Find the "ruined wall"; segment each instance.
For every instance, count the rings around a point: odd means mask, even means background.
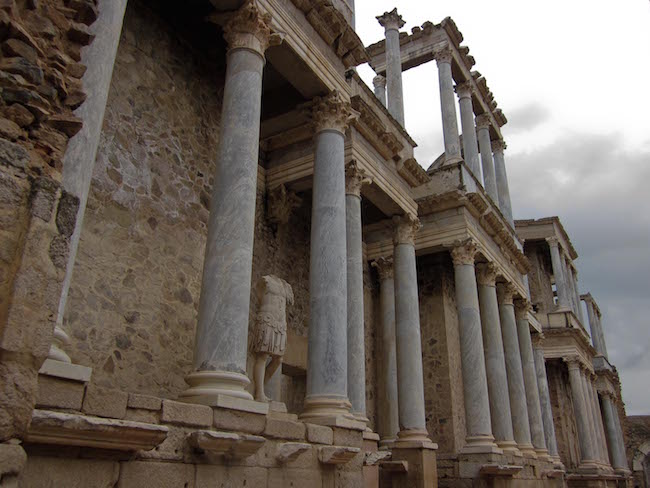
[[[527,242],[524,247],[525,254],[531,264],[531,270],[528,275],[532,301],[538,313],[543,314],[551,312],[555,309],[551,279],[552,273],[552,268],[546,243],[531,242]]]
[[[563,463],[567,469],[576,468],[580,462],[580,454],[577,427],[575,419],[567,368],[561,361],[552,360],[546,362],[550,396],[559,455]]]

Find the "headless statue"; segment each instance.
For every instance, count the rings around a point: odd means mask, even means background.
[[[262,277],[258,283],[257,288],[259,307],[256,317],[254,334],[252,344],[252,349],[255,355],[254,375],[255,391],[255,400],[260,401],[269,401],[264,392],[265,383],[272,377],[282,362],[282,358],[286,350],[287,336],[286,306],[287,302],[292,306],[294,299],[291,286],[285,281],[275,276],[269,275]],[[271,360],[267,367],[267,361],[270,356]]]

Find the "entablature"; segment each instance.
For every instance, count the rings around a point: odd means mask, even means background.
[[[558,216],[552,216],[538,219],[520,220],[515,220],[515,226],[517,234],[522,241],[533,240],[543,240],[556,237],[561,248],[570,259],[574,260],[578,258],[578,254],[570,240]]]
[[[594,374],[594,370],[592,362],[595,352],[578,329],[560,328],[558,329],[544,329],[544,340],[542,344],[545,359],[578,360],[583,367],[590,372]]]

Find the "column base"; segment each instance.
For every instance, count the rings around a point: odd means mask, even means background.
[[[498,447],[497,446],[494,441],[494,437],[490,435],[491,436],[470,436],[466,437],[466,444],[459,452],[462,454],[473,454],[484,453],[503,454],[503,450]]]
[[[552,460],[549,454],[547,449],[539,448],[534,448],[535,452],[537,456],[537,459],[542,460],[540,461],[552,462]]]
[[[392,447],[397,448],[404,448],[408,449],[413,448],[436,449],[438,448],[437,444],[433,443],[429,437],[427,429],[404,429],[399,432],[397,439]]]
[[[216,406],[219,402],[219,396],[229,396],[249,400],[253,400],[253,396],[245,389],[250,383],[249,379],[246,375],[239,373],[224,371],[196,371],[186,376],[185,381],[190,387],[179,395],[179,400],[184,402],[201,404],[211,406]]]
[[[384,438],[379,441],[378,445],[380,450],[389,450],[393,448],[397,439],[397,437],[391,437],[389,438]]]
[[[358,412],[351,412],[351,418],[357,422],[361,422],[367,425],[368,425],[370,421],[369,420],[365,415],[365,414]]]
[[[614,473],[623,477],[627,477],[631,475],[633,473],[627,468],[614,468]]]
[[[519,457],[523,456],[521,452],[518,448],[516,442],[513,440],[506,440],[502,441],[496,441],[497,447],[503,450],[504,454],[507,454]]]
[[[537,459],[537,454],[535,450],[535,449],[531,443],[520,443],[519,442],[518,447],[521,452],[523,456],[534,459]]]
[[[322,418],[343,417],[354,422],[358,422],[354,416],[350,413],[351,405],[347,397],[341,396],[324,396],[309,396],[305,399],[303,412],[298,416],[302,421],[311,419]],[[364,427],[365,430],[365,422]]]
[[[599,470],[599,466],[596,460],[582,460],[577,468],[578,471],[585,473],[594,473],[598,471]]]

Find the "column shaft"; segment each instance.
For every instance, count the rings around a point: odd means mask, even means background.
[[[479,160],[478,147],[472,101],[472,89],[470,84],[467,82],[456,86],[456,90],[458,95],[461,115],[461,121],[463,138],[462,138],[464,158],[466,163],[476,178],[481,181],[481,172]]]
[[[595,425],[597,443],[597,447],[600,455],[600,459],[606,464],[610,464],[609,456],[608,456],[606,440],[605,436],[599,399],[595,384],[594,382],[587,379],[590,393],[593,411],[594,412],[593,416]]]
[[[570,307],[569,291],[566,285],[566,281],[565,281],[561,255],[560,256],[559,244],[557,238],[548,238],[547,241],[548,242],[551,256],[553,274],[556,286],[558,301],[557,300],[558,310],[568,310]]]
[[[575,295],[576,304],[577,310],[577,315],[580,321],[584,326],[585,324],[583,310],[581,304],[580,294],[579,289],[579,282],[577,273],[577,269],[573,273],[573,287]]]
[[[374,94],[380,101],[385,107],[387,103],[386,96],[386,78],[380,75],[376,75],[373,79]]]
[[[576,291],[574,285],[574,280],[572,267],[569,265],[565,259],[563,259],[563,269],[566,285],[570,296],[571,308],[574,312],[577,318],[578,316],[578,308]]]
[[[620,426],[620,422],[616,405],[608,394],[603,397],[603,410],[607,439],[608,445],[613,467],[618,471],[628,471],[627,459],[625,452],[625,447]]]
[[[514,229],[514,224],[507,174],[506,169],[504,153],[506,146],[504,140],[497,140],[492,143],[495,171],[495,175],[498,198],[498,204],[501,211],[504,216]]]
[[[604,349],[603,344],[601,341],[601,337],[599,323],[597,315],[593,301],[589,298],[585,299],[586,303],[589,323],[591,333],[592,343],[598,354],[604,355],[603,352]]]
[[[483,185],[487,193],[496,205],[498,205],[498,195],[492,149],[489,130],[490,124],[488,114],[482,114],[477,117],[477,129],[483,175]]]
[[[403,97],[402,76],[401,53],[399,34],[399,29],[405,24],[401,17],[397,12],[397,8],[390,12],[386,12],[381,16],[377,17],[378,21],[385,29],[386,74],[387,96],[387,107],[390,114],[404,127],[404,114]]]
[[[515,454],[519,454],[514,437],[510,404],[508,393],[508,382],[506,372],[505,360],[495,282],[496,272],[494,265],[488,263],[477,265],[478,292],[482,330],[490,408],[492,429],[498,447]]]
[[[527,401],[518,335],[513,300],[514,288],[509,284],[498,284],[498,297],[507,374],[514,435],[519,449],[525,456],[536,457],[536,453],[532,444]]]
[[[604,331],[602,326],[602,322],[601,320],[602,316],[599,310],[597,310],[596,317],[597,331],[599,338],[601,350],[600,351],[603,356],[608,359],[607,347],[604,335]]]
[[[439,81],[443,133],[445,152],[445,162],[450,163],[456,162],[461,160],[460,140],[458,130],[456,110],[456,99],[454,93],[454,86],[452,72],[452,53],[450,49],[444,49],[433,53],[437,62]]]
[[[587,371],[583,370],[581,375],[582,381],[583,392],[585,400],[585,410],[588,422],[589,430],[589,435],[591,442],[592,451],[593,455],[593,459],[602,464],[602,453],[599,446],[599,441],[596,427],[595,414],[593,402],[593,398],[591,392],[591,383],[588,377],[590,373]]]
[[[589,415],[584,394],[584,389],[583,385],[584,381],[580,365],[577,360],[572,359],[567,362],[569,374],[569,379],[573,403],[575,420],[577,426],[581,457],[581,466],[589,465],[593,465],[596,457],[593,449],[594,445],[591,435],[591,430],[589,422]]]
[[[555,461],[559,460],[555,430],[547,376],[544,357],[543,349],[540,345],[534,346],[533,351],[536,371],[538,383],[541,409],[545,440],[549,454]]]
[[[463,452],[493,452],[497,449],[495,445],[491,425],[490,403],[487,382],[486,364],[483,348],[483,342],[477,285],[474,262],[476,251],[476,245],[471,241],[463,245],[455,248],[451,252],[454,266],[456,297],[458,313],[461,359],[467,435]]]

